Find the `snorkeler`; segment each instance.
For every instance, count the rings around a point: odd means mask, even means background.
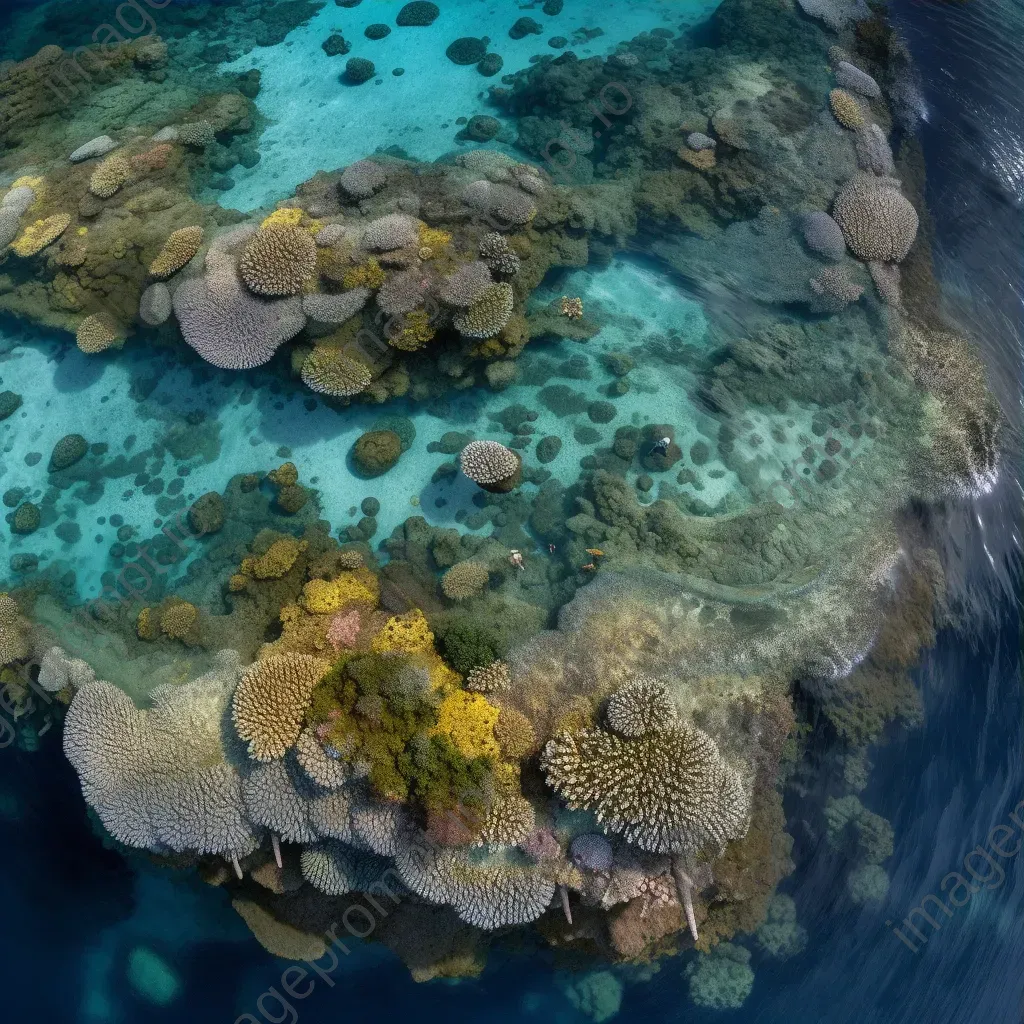
[[[664,437],[655,442],[648,454],[648,456],[655,455],[667,455],[668,449],[671,444],[671,438],[667,437]]]

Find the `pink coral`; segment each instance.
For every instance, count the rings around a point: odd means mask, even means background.
[[[353,648],[361,628],[360,612],[356,608],[351,610],[335,614],[327,630],[327,638],[337,653],[343,648]]]

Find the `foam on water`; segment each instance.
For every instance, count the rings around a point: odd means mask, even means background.
[[[698,23],[717,6],[717,0],[608,0],[595,8],[570,0],[559,15],[548,17],[539,5],[526,9],[498,0],[443,0],[440,15],[430,27],[394,27],[399,5],[391,0],[366,0],[355,8],[345,9],[330,3],[276,47],[258,48],[222,68],[236,73],[258,68],[262,75],[257,107],[271,122],[260,139],[261,161],[251,169],[234,169],[235,186],[219,195],[221,204],[248,212],[291,194],[296,185],[320,170],[341,167],[385,147],[398,146],[414,159],[433,160],[455,149],[481,144],[457,142],[457,117],[499,113],[485,102],[488,88],[501,85],[501,77],[527,67],[532,54],[559,55],[546,41],[560,35],[570,40],[569,46],[580,58],[606,53],[643,31]],[[505,62],[500,75],[487,79],[472,66],[457,66],[444,55],[448,44],[463,36],[490,37],[489,51],[499,53]],[[350,57],[369,58],[376,66],[377,78],[357,86],[343,84],[338,78]],[[507,33],[516,20],[526,14],[542,25],[543,33],[514,40]],[[337,30],[353,45],[348,55],[328,57],[320,44]],[[392,32],[382,40],[369,40],[362,34],[369,23],[391,24]],[[604,34],[588,42],[574,44],[573,33],[582,28],[599,28]],[[401,78],[391,75],[394,68],[405,68]],[[493,142],[488,148],[512,149]]]

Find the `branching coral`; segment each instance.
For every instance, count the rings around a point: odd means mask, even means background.
[[[614,693],[609,700],[606,715],[608,726],[614,731],[627,738],[635,738],[670,727],[677,720],[677,710],[665,686],[658,681],[644,676],[634,678]]]
[[[906,257],[915,239],[919,222],[916,210],[902,194],[896,184],[887,180],[856,177],[844,186],[835,199],[832,215],[841,228],[849,248],[862,260],[898,263]]]
[[[699,730],[675,726],[640,738],[627,740],[598,729],[587,729],[574,735],[564,734],[552,739],[545,748],[543,762],[549,784],[564,797],[571,807],[592,810],[607,831],[621,834],[629,841],[652,852],[695,852],[709,846],[719,846],[746,833],[749,815],[747,790],[738,774],[725,763],[712,739]]]
[[[855,130],[862,128],[866,122],[866,118],[859,102],[853,95],[843,89],[832,89],[829,98],[831,109],[837,121],[848,129]]]
[[[317,260],[315,243],[309,232],[295,226],[272,226],[258,230],[246,247],[239,260],[238,267],[241,277],[252,292],[262,296],[279,297],[295,295],[301,291],[304,283],[315,274]]]
[[[508,664],[501,660],[496,660],[485,666],[479,666],[472,669],[468,674],[466,680],[466,687],[471,690],[483,693],[499,693],[508,689],[511,684],[511,672]]]
[[[275,760],[257,766],[242,780],[241,791],[247,813],[252,821],[288,842],[311,843],[318,838],[309,820],[309,798],[296,787],[303,787],[303,779],[290,761]]]
[[[305,714],[310,704],[314,688],[329,668],[327,662],[302,654],[281,654],[256,662],[242,677],[232,701],[232,718],[240,738],[247,742],[250,756],[259,761],[269,761],[283,756],[299,737]]]
[[[414,218],[402,213],[388,214],[373,221],[366,227],[362,240],[363,246],[371,251],[388,252],[415,244],[418,239],[418,223]]]
[[[204,233],[202,226],[191,226],[176,230],[168,237],[161,249],[150,265],[149,270],[151,276],[161,279],[168,278],[181,269],[196,255],[202,243]]]
[[[514,296],[511,286],[506,282],[497,282],[488,288],[463,312],[457,313],[453,320],[456,329],[465,337],[484,339],[497,335],[508,323],[512,315],[514,304]]]
[[[442,283],[438,293],[442,301],[452,306],[464,308],[471,306],[493,283],[489,269],[486,263],[480,260],[475,260],[461,266]]]
[[[522,264],[519,258],[510,247],[506,237],[496,232],[491,232],[483,236],[479,244],[479,253],[482,260],[493,272],[506,276],[514,276],[519,270]]]
[[[322,324],[339,325],[349,320],[361,310],[370,297],[370,290],[366,288],[354,288],[348,291],[338,294],[311,293],[303,297],[303,311],[310,319]]]
[[[106,199],[111,197],[118,192],[131,176],[131,165],[123,156],[115,154],[103,161],[92,173],[89,183],[89,190],[96,197]]]
[[[76,691],[95,679],[95,673],[85,660],[69,657],[61,647],[49,647],[41,658],[38,680],[39,685],[49,693],[56,693],[66,688]],[[2,596],[0,597],[0,636],[3,630]],[[0,654],[0,664],[4,661]]]
[[[516,452],[497,442],[484,440],[471,442],[465,446],[460,455],[460,467],[465,476],[485,489],[494,490],[510,490],[517,485],[521,474],[522,461]]]

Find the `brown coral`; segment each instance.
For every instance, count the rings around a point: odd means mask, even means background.
[[[273,542],[263,555],[244,559],[240,567],[240,574],[253,577],[258,580],[279,579],[291,570],[300,553],[306,549],[306,542],[290,537],[285,537]]]
[[[186,265],[197,253],[203,241],[203,228],[199,226],[191,226],[173,231],[149,267],[149,273],[154,277],[162,279],[169,277]]]
[[[327,662],[304,654],[278,654],[257,662],[246,671],[238,685],[232,701],[232,718],[240,738],[247,742],[250,756],[257,760],[268,761],[281,758],[298,739],[314,688],[330,667]]]
[[[159,622],[161,633],[173,639],[183,639],[196,623],[198,616],[198,609],[188,601],[175,601],[162,611]]]
[[[704,149],[697,151],[693,150],[688,147],[681,147],[678,151],[678,156],[682,161],[699,170],[709,170],[716,166],[716,158],[714,149]]]
[[[443,576],[441,582],[441,588],[447,598],[460,601],[479,595],[489,582],[489,573],[486,566],[478,562],[467,560],[453,565]]]
[[[862,107],[858,100],[851,94],[845,90],[837,88],[831,91],[829,97],[831,109],[837,121],[845,127],[851,130],[856,130],[863,127],[866,121]]]
[[[0,593],[0,665],[6,665],[29,656],[29,647],[27,639],[28,623],[22,618],[17,603],[8,593]]]
[[[298,227],[273,225],[257,231],[248,244],[239,261],[239,272],[251,291],[262,296],[287,296],[299,294],[304,284],[316,272],[317,254],[315,241],[308,232]]]

